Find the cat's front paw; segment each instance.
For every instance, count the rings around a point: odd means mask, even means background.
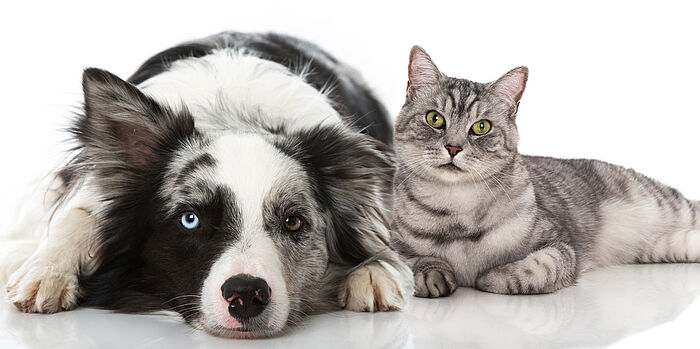
[[[402,309],[405,303],[405,298],[397,280],[394,275],[379,262],[375,262],[363,266],[350,273],[340,288],[339,296],[339,300],[341,307],[351,311],[366,312],[389,311]]]
[[[457,280],[454,272],[448,263],[439,259],[430,257],[423,257],[417,261],[414,267],[415,292],[415,296],[419,297],[428,298],[446,297],[454,293],[458,286]]]
[[[71,310],[77,306],[80,296],[77,274],[69,270],[60,268],[58,264],[47,263],[42,260],[30,260],[12,274],[6,286],[7,298],[18,310],[28,313],[53,313],[65,310]]]
[[[476,289],[486,292],[500,294],[512,294],[516,293],[512,288],[512,284],[519,282],[515,278],[504,266],[500,266],[491,269],[477,277],[475,285]]]

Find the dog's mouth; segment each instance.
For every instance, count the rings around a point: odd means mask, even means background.
[[[208,331],[213,334],[217,336],[231,338],[246,338],[250,339],[259,338],[269,337],[273,335],[276,331],[269,328],[256,328],[248,326],[244,326],[235,328],[230,328],[222,326],[214,326],[213,328],[209,328]]]
[[[255,331],[254,329],[243,327],[239,327],[241,328],[234,328],[230,330],[241,332],[251,332]]]

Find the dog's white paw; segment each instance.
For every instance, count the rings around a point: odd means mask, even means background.
[[[401,309],[405,303],[405,299],[398,282],[392,273],[378,262],[368,264],[357,269],[350,273],[342,285],[339,294],[339,299],[341,307],[352,311],[365,312],[388,311]]]
[[[29,313],[53,313],[65,310],[71,310],[77,306],[80,296],[77,274],[56,264],[52,264],[42,260],[30,260],[12,274],[6,288],[8,300],[21,311]]]

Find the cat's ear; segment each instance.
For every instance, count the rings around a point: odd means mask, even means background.
[[[523,66],[512,69],[490,85],[490,90],[492,94],[508,103],[513,109],[513,115],[516,115],[518,107],[525,88],[528,77],[528,67]]]
[[[408,72],[408,77],[407,96],[410,100],[414,97],[416,92],[423,87],[430,86],[437,84],[441,74],[437,67],[425,50],[418,45],[412,47],[410,54]]]

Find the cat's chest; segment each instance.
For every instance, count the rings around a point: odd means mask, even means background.
[[[412,224],[427,228],[439,226],[444,227],[459,225],[469,229],[479,229],[490,224],[494,217],[498,216],[497,207],[491,207],[496,197],[490,194],[487,189],[473,186],[452,186],[448,187],[427,184],[411,187],[410,192],[412,198],[405,201],[403,206],[406,211],[410,211],[409,219]]]
[[[528,252],[527,240],[533,217],[529,209],[533,207],[530,193],[527,189],[519,195],[509,195],[493,192],[491,188],[471,186],[461,186],[443,187],[428,185],[418,187],[407,188],[408,192],[399,193],[404,199],[396,208],[398,217],[405,226],[405,239],[420,255],[432,255],[446,260],[453,266],[461,285],[471,286],[478,274],[494,266],[512,261],[513,256]],[[436,210],[428,213],[428,207]]]

